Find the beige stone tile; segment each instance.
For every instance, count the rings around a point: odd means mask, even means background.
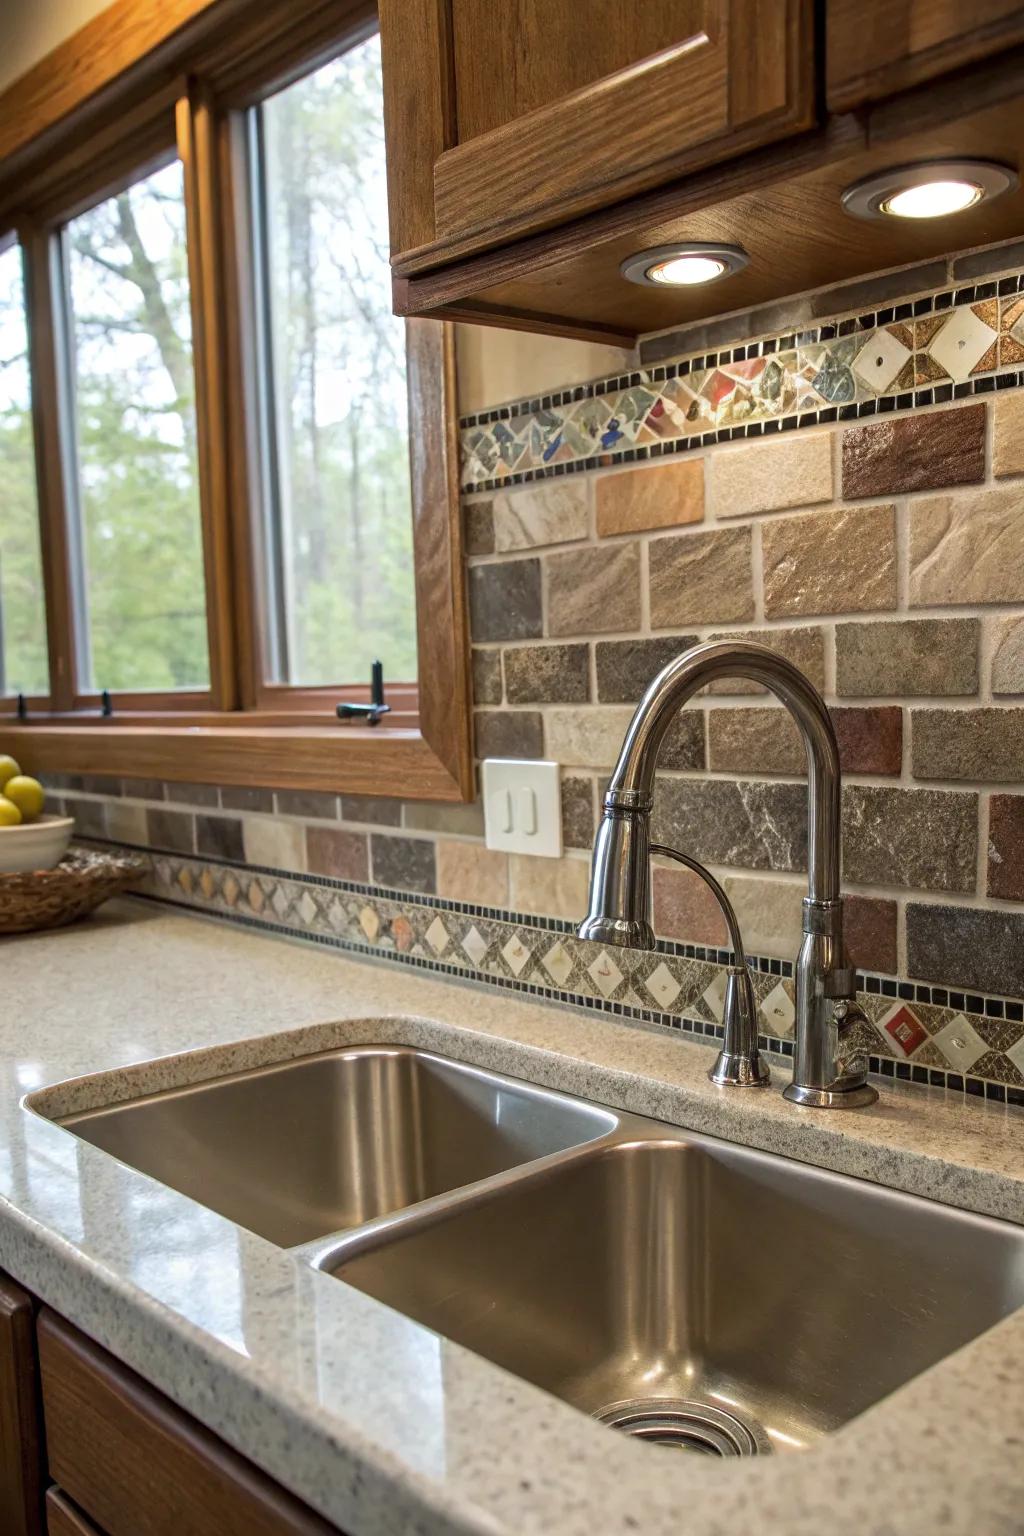
[[[274,820],[270,818],[246,818],[243,822],[243,843],[246,863],[289,871],[305,871],[306,865],[305,826],[300,823]]]
[[[745,947],[748,952],[755,955],[793,959],[800,946],[802,935],[802,901],[806,892],[802,885],[775,880],[743,877],[727,877],[724,882],[726,892],[735,909]]]
[[[634,712],[632,706],[604,706],[593,708],[554,708],[547,711],[545,723],[545,741],[548,756],[565,766],[597,768],[611,768],[617,759],[626,730]]]
[[[995,489],[928,498],[911,503],[909,597],[912,606],[1024,601],[1024,490],[1006,486]]]
[[[828,502],[833,498],[832,440],[829,432],[793,432],[784,437],[715,449],[710,456],[708,468],[708,506],[719,519]]]
[[[595,482],[597,533],[603,536],[670,527],[701,522],[704,517],[704,458],[686,456],[652,466],[613,473],[599,477]]]
[[[726,925],[717,901],[704,880],[692,871],[677,865],[664,866],[655,864],[652,871],[654,926],[658,935],[679,941],[721,947],[728,942]]]
[[[992,451],[993,461],[993,473],[998,477],[1024,474],[1024,392],[1015,390],[998,394],[993,401],[994,418]]]
[[[636,630],[640,623],[640,556],[638,543],[584,548],[551,555],[545,558],[548,592],[548,634],[552,636],[588,635],[605,632]]]
[[[514,854],[509,857],[511,884],[511,909],[528,913],[559,917],[573,921],[579,920],[586,912],[589,887],[589,860],[569,858],[553,859]]]
[[[726,623],[752,620],[754,609],[750,528],[745,526],[655,539],[649,544],[651,627],[667,628],[690,624]]]
[[[846,507],[765,522],[762,531],[762,549],[765,611],[768,618],[895,609],[897,598],[897,570],[895,508],[890,505],[866,507]]]
[[[139,804],[129,804],[112,799],[106,803],[106,822],[107,834],[112,840],[143,846],[148,843],[146,807]]]
[[[488,849],[477,843],[440,840],[437,845],[437,891],[440,896],[471,903],[507,908],[509,893],[508,857],[505,853]]]
[[[478,800],[467,804],[450,804],[439,802],[405,801],[403,812],[403,824],[406,829],[462,836],[484,837],[484,815],[482,801]]]
[[[522,489],[499,493],[493,500],[493,518],[495,550],[500,553],[585,538],[588,533],[589,483],[584,475],[538,483]]]
[[[1024,617],[1011,617],[1002,621],[996,630],[992,666],[992,690],[995,695],[1014,694],[1024,694]]]

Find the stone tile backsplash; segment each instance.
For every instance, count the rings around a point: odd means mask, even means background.
[[[276,890],[255,886],[260,913],[247,903],[245,866],[412,895],[417,913],[401,912],[425,962],[457,963],[511,986],[521,981],[613,1002],[663,1018],[685,1000],[700,1023],[715,1023],[689,984],[646,986],[658,957],[613,956],[622,979],[608,995],[560,929],[563,954],[547,966],[535,935],[581,914],[600,794],[634,707],[655,672],[684,648],[721,635],[750,637],[790,657],[827,697],[844,765],[844,880],[850,953],[863,972],[894,980],[873,996],[871,1049],[903,1076],[955,1071],[1024,1089],[1024,1026],[1001,1037],[1024,1017],[1024,386],[1024,274],[995,275],[977,286],[921,294],[889,277],[851,302],[887,307],[845,317],[806,300],[813,327],[768,336],[760,313],[744,338],[734,317],[694,332],[686,358],[654,339],[640,348],[646,371],[487,411],[463,422],[465,521],[477,756],[553,757],[562,765],[562,859],[509,858],[484,848],[481,808],[94,778],[60,784],[83,835],[162,849],[160,891],[190,869],[189,904],[202,904],[204,859],[222,903],[227,870],[235,869],[234,911],[264,922]],[[682,711],[662,751],[654,833],[710,863],[738,909],[748,944],[778,986],[797,947],[806,863],[806,788],[800,744],[785,712],[755,684],[724,679]],[[719,948],[726,936],[704,886],[685,870],[660,864],[653,873],[656,929],[670,944]],[[439,956],[426,940],[426,913],[461,902],[477,931]],[[531,955],[518,971],[472,910],[499,910]],[[384,945],[406,954],[383,906],[375,919]],[[954,343],[966,326],[988,346],[969,357]],[[950,1055],[935,1040],[952,1022],[961,1045]],[[901,1006],[917,1011],[913,1027],[885,1022]],[[929,266],[903,280],[941,282]],[[737,344],[710,353],[726,327]]]

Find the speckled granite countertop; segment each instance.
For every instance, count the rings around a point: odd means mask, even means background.
[[[877,1107],[848,1116],[796,1110],[778,1095],[721,1095],[706,1082],[707,1048],[622,1024],[254,934],[122,901],[91,922],[61,933],[0,941],[0,1265],[351,1536],[408,1536],[413,1533],[699,1536],[834,1536],[1020,1533],[1024,1528],[1020,1427],[1024,1419],[1024,1309],[803,1454],[739,1462],[663,1456],[653,1477],[650,1448],[614,1435],[560,1402],[124,1166],[20,1106],[25,1092],[86,1074],[117,1069],[125,1094],[343,1043],[399,1042],[418,1045],[588,1097],[1024,1224],[1024,1114],[1011,1108],[943,1099],[941,1091],[885,1087]],[[197,1053],[185,1063],[136,1065],[185,1051]],[[86,1102],[88,1087],[67,1089],[67,1104]]]

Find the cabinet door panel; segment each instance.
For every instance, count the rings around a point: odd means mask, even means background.
[[[458,239],[460,257],[574,218],[812,125],[814,118],[813,6],[810,0],[652,0],[624,9],[619,0],[592,0],[587,7],[552,6],[549,0],[511,0],[497,7],[487,0],[380,0],[393,251],[438,266],[451,259],[445,244]]]
[[[46,1502],[47,1536],[103,1536],[102,1532],[61,1492],[52,1486],[46,1493]]]
[[[27,1292],[0,1274],[0,1530],[7,1536],[41,1536],[43,1472],[35,1347],[34,1302]]]
[[[1024,7],[1013,0],[973,0],[969,6],[962,0],[828,0],[826,18],[827,98],[830,109],[840,111],[890,95],[1024,41]]]

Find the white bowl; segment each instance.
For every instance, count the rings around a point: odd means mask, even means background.
[[[53,868],[59,864],[68,848],[74,827],[74,818],[43,814],[35,821],[11,827],[0,827],[0,875],[28,872]]]

